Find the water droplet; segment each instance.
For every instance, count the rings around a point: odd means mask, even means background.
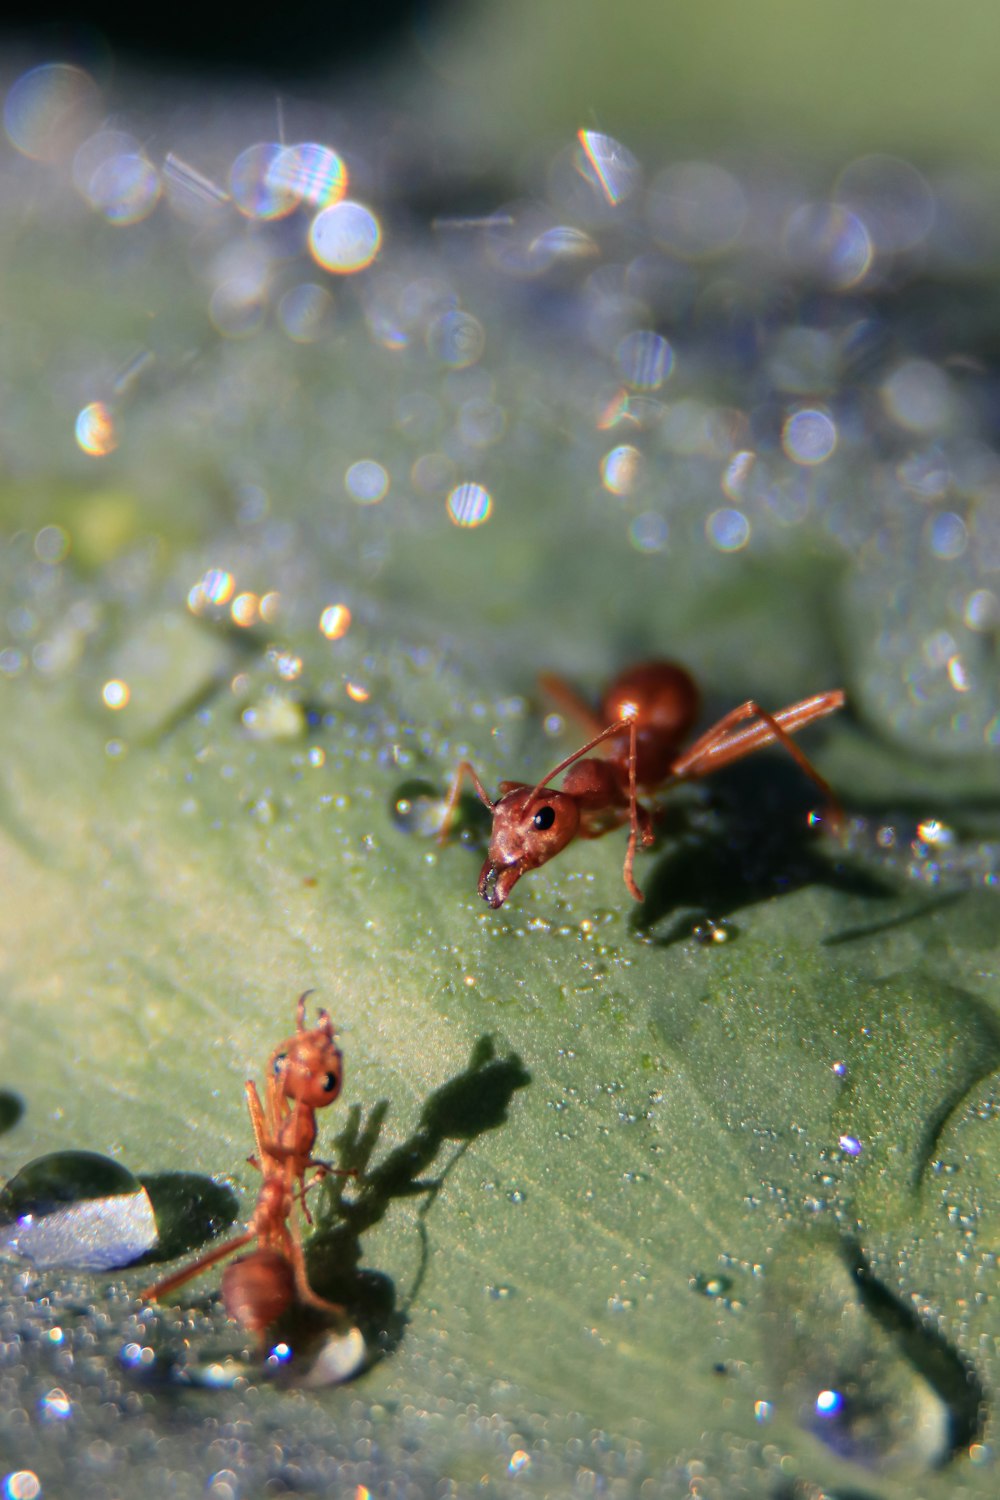
[[[143,1185],[123,1166],[93,1152],[65,1151],[38,1158],[21,1169],[0,1193],[0,1246],[44,1269],[58,1265],[90,1270],[108,1270],[130,1264],[157,1244],[158,1232],[151,1200]]]
[[[719,945],[729,942],[735,934],[735,929],[724,919],[718,920],[709,919],[693,927],[692,934],[696,942],[704,946]]]
[[[331,1333],[325,1340],[319,1354],[308,1373],[299,1382],[305,1387],[315,1389],[342,1384],[353,1378],[364,1369],[368,1361],[368,1352],[363,1335],[357,1327],[352,1327],[346,1334]]]
[[[38,1406],[39,1415],[42,1421],[55,1423],[68,1419],[73,1413],[72,1401],[61,1387],[54,1387],[39,1399]]]
[[[525,1191],[521,1189],[513,1189],[507,1195],[508,1199],[513,1205],[522,1205],[526,1200],[527,1195]]]
[[[709,1298],[721,1298],[726,1296],[731,1290],[733,1283],[732,1278],[719,1274],[710,1275],[698,1273],[689,1278],[689,1287],[697,1293]]]
[[[263,741],[289,741],[302,737],[307,727],[307,718],[302,705],[293,699],[280,693],[267,693],[256,703],[248,706],[242,711],[241,718],[242,727],[250,738]]]
[[[936,1330],[923,1325],[909,1307],[898,1302],[872,1277],[854,1245],[820,1229],[791,1233],[772,1261],[764,1286],[769,1327],[764,1343],[781,1391],[781,1401],[799,1423],[840,1457],[874,1470],[899,1469],[921,1472],[939,1464],[972,1440],[978,1429],[982,1393],[972,1373]]]
[[[37,1475],[31,1470],[17,1470],[9,1473],[2,1479],[2,1494],[5,1500],[38,1500],[42,1493],[42,1487]]]
[[[437,834],[441,828],[445,807],[445,800],[438,789],[430,782],[414,779],[403,783],[395,791],[390,802],[390,812],[394,823],[401,831],[425,837],[431,837]]]

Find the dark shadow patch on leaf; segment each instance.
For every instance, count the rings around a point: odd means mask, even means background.
[[[202,1245],[232,1225],[239,1211],[239,1201],[232,1188],[199,1174],[180,1172],[167,1172],[155,1174],[142,1174],[139,1179],[147,1192],[153,1207],[159,1233],[159,1244],[143,1258],[143,1263],[158,1263],[173,1259]]]
[[[688,938],[697,922],[725,920],[748,907],[808,886],[820,886],[856,897],[885,901],[895,889],[888,881],[856,864],[846,863],[834,846],[822,844],[808,825],[808,813],[818,805],[819,795],[808,782],[802,787],[800,772],[774,757],[729,768],[724,782],[677,810],[675,803],[666,811],[668,848],[643,883],[645,900],[633,917],[634,927],[664,947]],[[679,835],[670,828],[678,819],[683,820]],[[672,920],[659,931],[653,931],[670,916]]]
[[[337,1142],[339,1168],[356,1173],[356,1191],[349,1176],[330,1177],[324,1186],[324,1199],[317,1212],[317,1229],[307,1248],[310,1279],[316,1291],[326,1299],[344,1304],[357,1320],[368,1343],[387,1353],[399,1344],[432,1254],[426,1222],[442,1187],[473,1141],[486,1132],[505,1125],[514,1093],[531,1081],[517,1053],[498,1057],[492,1037],[486,1035],[476,1041],[467,1068],[432,1093],[424,1103],[417,1126],[406,1140],[373,1165],[373,1159],[390,1106],[387,1100],[377,1102],[363,1119],[360,1107],[354,1107]],[[397,1306],[392,1282],[381,1273],[361,1266],[362,1236],[384,1218],[395,1198],[423,1197],[418,1217],[420,1255],[413,1283],[401,1306]],[[446,1145],[459,1143],[432,1172]]]
[[[12,1090],[0,1089],[0,1134],[5,1133],[13,1128],[21,1119],[25,1110],[24,1100]]]
[[[986,1414],[986,1394],[973,1368],[939,1331],[920,1319],[908,1305],[898,1299],[872,1272],[859,1246],[850,1241],[845,1244],[844,1254],[865,1308],[894,1340],[904,1356],[937,1393],[949,1411],[949,1449],[944,1458],[950,1458],[969,1445],[982,1431]]]

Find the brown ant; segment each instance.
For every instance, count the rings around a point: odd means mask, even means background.
[[[262,1172],[259,1198],[245,1232],[211,1249],[191,1263],[139,1293],[145,1299],[157,1301],[255,1239],[257,1250],[235,1261],[222,1274],[222,1296],[227,1312],[260,1338],[295,1299],[318,1310],[342,1316],[344,1309],[317,1296],[309,1284],[301,1242],[293,1217],[296,1200],[301,1203],[307,1221],[312,1222],[305,1200],[306,1193],[333,1169],[312,1157],[317,1131],[315,1111],[332,1103],[342,1091],[343,1060],[328,1012],[320,1009],[315,1027],[305,1027],[306,990],[297,1002],[296,1033],[279,1044],[270,1055],[264,1104],[253,1081],[246,1082],[245,1093],[256,1145],[256,1155],[247,1159]],[[305,1175],[310,1168],[317,1169],[308,1182]]]
[[[683,752],[679,748],[698,715],[699,692],[691,676],[680,666],[666,661],[649,661],[626,670],[611,683],[597,715],[561,678],[545,673],[540,685],[559,705],[590,728],[592,738],[534,784],[503,780],[496,802],[489,797],[471,763],[464,761],[457,768],[447,799],[439,840],[445,841],[456,809],[463,777],[468,776],[493,820],[488,854],[480,874],[478,892],[491,907],[500,908],[523,873],[544,864],[577,837],[595,838],[628,822],[629,836],[623,871],[626,886],[637,902],[643,899],[632,874],[636,847],[653,842],[653,816],[637,799],[637,794],[701,778],[769,743],[781,743],[826,796],[832,822],[840,822],[840,809],[830,787],[790,737],[805,725],[844,706],[844,693],[838,689],[820,693],[772,714],[751,700],[728,712]],[[569,771],[560,791],[548,784],[563,771]],[[607,758],[592,758],[588,753],[604,743]]]

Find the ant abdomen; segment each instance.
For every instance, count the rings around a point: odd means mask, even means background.
[[[220,1290],[226,1313],[259,1339],[276,1320],[290,1308],[297,1294],[294,1268],[286,1256],[276,1249],[262,1247],[230,1262],[222,1273]]]
[[[697,718],[700,707],[700,694],[690,674],[679,665],[666,661],[650,661],[628,668],[614,680],[602,699],[602,717],[605,724],[636,717],[640,742],[644,732],[659,738],[674,748],[684,740]]]

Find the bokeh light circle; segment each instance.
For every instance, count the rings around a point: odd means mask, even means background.
[[[724,553],[731,553],[744,549],[750,540],[750,525],[745,515],[735,508],[724,507],[714,511],[708,518],[705,529],[707,538],[713,547]]]
[[[795,463],[805,466],[814,466],[824,462],[834,453],[837,442],[837,427],[829,413],[819,408],[804,408],[793,413],[787,418],[782,431],[782,445],[787,456]]]
[[[634,549],[643,553],[652,553],[662,551],[668,542],[669,526],[666,518],[658,512],[646,512],[634,518],[629,527],[629,540]]]
[[[327,290],[315,283],[302,283],[285,291],[278,304],[277,313],[280,324],[289,338],[295,342],[305,344],[315,342],[325,335],[331,324],[334,305],[333,298]]]
[[[113,225],[126,226],[140,222],[152,212],[160,196],[161,188],[159,174],[144,155],[127,153],[108,158],[97,167],[90,180],[88,196],[92,204]]]
[[[34,159],[53,162],[70,156],[95,125],[100,105],[100,91],[90,75],[76,66],[51,62],[32,69],[18,78],[8,92],[4,105],[3,119],[6,132],[13,145],[23,154]]]
[[[324,269],[336,274],[353,274],[371,265],[378,255],[381,246],[382,232],[378,219],[367,207],[353,200],[346,199],[321,211],[312,222],[309,234],[309,249],[315,261]]]
[[[909,162],[887,154],[873,153],[857,159],[844,168],[837,181],[835,199],[855,213],[865,226],[877,252],[897,253],[909,250],[924,241],[932,228],[936,217],[936,202],[931,188],[924,176]]]
[[[581,129],[578,133],[579,146],[576,161],[577,170],[594,190],[598,191],[608,205],[614,207],[632,195],[640,180],[641,175],[638,161],[632,153],[613,137],[594,130]]]
[[[139,222],[151,213],[161,194],[161,177],[146,156],[136,138],[126,131],[114,129],[102,129],[89,136],[74,153],[72,168],[73,182],[80,195],[112,224],[125,225]]]
[[[475,364],[481,357],[485,347],[485,330],[479,320],[464,310],[455,308],[444,312],[429,325],[426,337],[428,350],[436,358],[454,370],[467,368]]]
[[[89,404],[82,409],[76,418],[75,431],[76,440],[82,451],[93,457],[105,457],[117,448],[119,440],[113,415],[107,404],[100,400]]]
[[[30,1470],[16,1470],[9,1473],[3,1478],[2,1485],[3,1500],[40,1500],[42,1493],[41,1483],[36,1473]]]
[[[294,211],[299,201],[293,190],[272,176],[275,164],[285,153],[285,149],[276,143],[257,143],[247,148],[237,156],[230,169],[230,188],[236,208],[246,217],[257,220],[269,220],[282,217]]]
[[[328,640],[337,640],[343,638],[351,626],[352,620],[351,611],[346,604],[338,603],[326,607],[321,614],[319,624],[320,631]]]
[[[251,276],[238,275],[227,278],[214,289],[209,300],[208,312],[211,323],[223,337],[235,339],[252,336],[263,326],[266,310],[264,289]]]
[[[968,542],[968,532],[963,518],[955,512],[945,511],[933,517],[928,523],[926,529],[926,537],[928,548],[934,557],[944,560],[953,560],[959,557],[965,552]]]
[[[859,217],[843,205],[830,203],[802,204],[790,214],[784,230],[784,253],[794,268],[807,275],[818,276],[835,289],[844,290],[860,284],[872,266],[874,249],[867,227]]]
[[[639,390],[654,390],[659,388],[671,374],[674,360],[672,348],[666,338],[650,330],[636,330],[625,335],[618,343],[615,353],[616,361],[622,376],[628,384]]]
[[[366,505],[378,503],[384,498],[389,489],[390,479],[387,470],[375,460],[367,459],[357,461],[348,468],[345,474],[345,485],[349,494],[357,503]]]
[[[298,144],[279,150],[268,168],[268,183],[273,190],[290,195],[296,204],[305,203],[321,210],[339,203],[345,196],[349,180],[348,170],[342,157],[333,148],[312,142]]]
[[[447,497],[446,506],[450,520],[457,526],[469,528],[479,526],[488,520],[492,511],[492,498],[488,490],[476,482],[467,481],[454,488]]]
[[[639,449],[632,445],[624,444],[611,449],[601,460],[601,480],[603,485],[610,493],[622,496],[629,494],[635,485],[641,462],[641,454]]]
[[[904,429],[919,433],[942,431],[949,425],[953,415],[953,398],[951,384],[945,372],[933,362],[921,359],[908,359],[897,365],[882,383],[880,390],[883,406],[888,416]]]
[[[695,260],[719,255],[732,247],[741,237],[749,208],[743,188],[733,175],[715,163],[694,161],[674,164],[657,175],[650,186],[647,201],[648,220],[655,239],[679,256]]]

